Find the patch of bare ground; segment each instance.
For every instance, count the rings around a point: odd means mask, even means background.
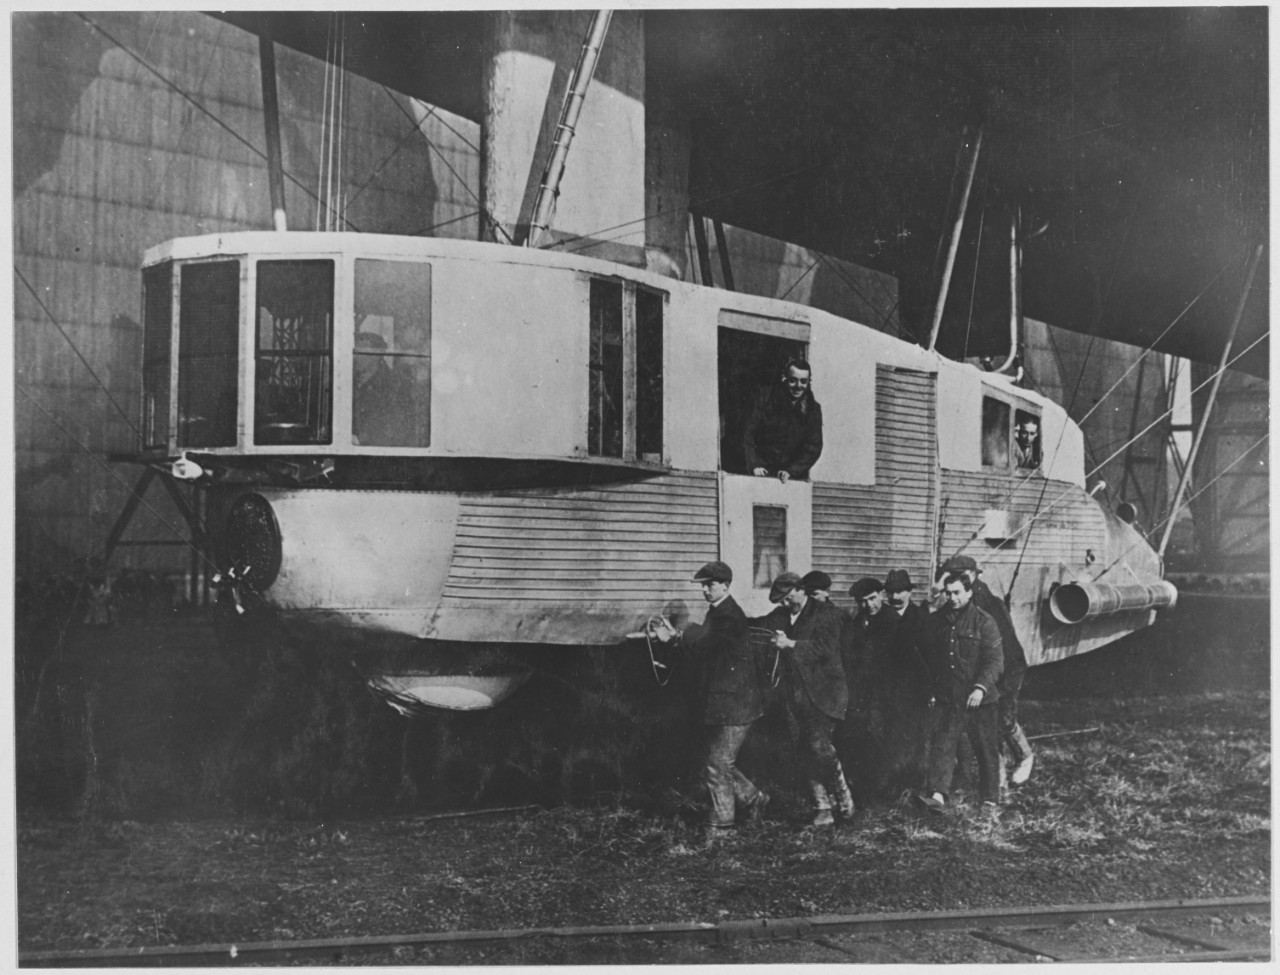
[[[356,819],[339,822],[211,821],[156,822],[24,819],[18,831],[19,945],[25,950],[136,946],[554,926],[694,921],[1264,894],[1270,889],[1270,775],[1269,696],[1261,692],[1110,701],[1028,702],[1023,718],[1034,736],[1089,730],[1040,740],[1032,781],[1010,793],[998,822],[984,821],[963,794],[946,815],[925,813],[906,800],[861,811],[853,823],[823,831],[805,828],[803,796],[767,779],[761,784],[780,793],[763,822],[718,849],[703,848],[697,812],[684,796],[616,796],[595,803],[489,817]],[[640,942],[589,949],[601,962],[657,960]],[[446,961],[446,949],[381,954],[384,963]],[[546,946],[521,950],[518,961],[571,960]]]

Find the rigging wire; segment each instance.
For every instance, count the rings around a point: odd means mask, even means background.
[[[1269,431],[1261,437],[1245,450],[1194,493],[1187,498],[1173,511],[1164,518],[1152,525],[1147,533],[1148,535],[1161,529],[1167,523],[1213,485],[1246,457],[1269,439]],[[1137,547],[1137,542],[1128,548],[1099,573],[1094,577],[1094,581],[1100,579],[1114,568],[1131,552]]]
[[[112,395],[110,390],[90,364],[67,332],[55,317],[36,290],[27,279],[21,270],[15,264],[14,273],[31,294],[50,321],[63,337],[75,355],[82,363],[111,403],[124,419],[135,434],[140,433],[135,422]]]
[[[1238,259],[1226,262],[1204,287],[1162,331],[1147,347],[1144,351],[1124,372],[1099,400],[1077,421],[1078,425],[1084,423],[1111,393],[1115,391],[1134,369],[1138,367],[1145,357],[1154,351],[1154,346],[1162,340],[1169,332],[1191,309],[1208,291],[1219,278],[1234,264],[1239,263]]]
[[[420,236],[428,234],[435,230],[445,226],[475,217],[483,216],[479,210],[473,210],[452,218],[409,232],[406,236]]]
[[[822,259],[820,254],[809,266],[787,289],[779,298],[779,300],[786,300],[793,290],[803,282],[816,268]]]
[[[487,223],[490,227],[500,232],[506,239],[508,244],[514,244],[514,240],[506,230],[484,207],[479,195],[470,187],[444,154],[423,131],[423,137],[429,149],[433,151],[466,192],[470,195],[480,208],[477,212],[480,214],[482,221]],[[421,126],[427,119],[415,120],[409,112],[397,101],[393,97],[393,103],[415,127],[415,131],[421,131]],[[431,228],[442,226],[451,221],[447,221]]]
[[[967,357],[969,343],[971,332],[973,310],[976,293],[976,282],[980,261],[980,255],[983,238],[983,231],[985,220],[985,210],[989,185],[989,179],[984,174],[983,196],[980,211],[970,296],[966,326],[965,338],[962,348],[961,361]]]
[[[132,59],[175,94],[186,101],[220,127],[262,161],[267,161],[267,153],[246,138],[204,106],[201,102],[164,76],[161,72],[149,64],[127,46],[83,13],[76,13],[78,17],[91,28]],[[305,195],[315,198],[315,193],[299,178],[285,171],[284,176]],[[348,223],[348,228],[359,233],[362,228]]]
[[[1085,481],[1097,474],[1103,467],[1172,413],[1172,407],[1161,414],[1147,426],[1094,468],[1085,474]],[[1074,486],[1061,494],[1046,506],[1038,506],[1032,517],[1008,538],[1016,538],[1075,492]],[[1271,330],[1267,329],[1244,349],[1235,355],[1224,365],[1191,390],[1192,395],[1212,382],[1218,372],[1224,370],[1247,354],[1256,346],[1268,337]],[[980,526],[954,554],[960,554],[976,540],[982,530]],[[1019,488],[1030,481],[1034,474],[1028,474],[1018,482],[1003,501],[1007,502]]]
[[[757,182],[696,201],[692,201],[685,207],[660,208],[653,213],[585,234],[570,237],[540,245],[539,249],[563,248],[567,253],[579,253],[628,236],[630,232],[621,234],[613,238],[606,238],[599,235],[625,229],[683,211],[699,209],[708,204],[810,172],[818,172],[834,164],[830,161],[816,166],[804,166]],[[581,243],[580,247],[568,247],[576,243]]]
[[[1221,275],[1227,271],[1233,264],[1239,263],[1239,259],[1235,258],[1225,263],[1219,270],[1161,333],[1153,342],[1158,342],[1171,330],[1173,326],[1185,316],[1192,306],[1204,296]],[[1138,365],[1142,358],[1141,356],[1125,372],[1076,423],[1078,427],[1111,396],[1119,387],[1124,378]],[[1155,422],[1122,445],[1119,451],[1096,465],[1086,476],[1086,480],[1104,467],[1121,452],[1151,429]],[[995,506],[999,507],[1011,500],[1020,488],[1032,480],[1037,475],[1033,472],[1023,476]],[[1064,424],[1052,451],[1048,454],[1050,465],[1060,451],[1066,428]],[[964,551],[977,537],[982,528],[978,528],[964,544],[959,551]],[[1174,411],[1171,407],[1156,419],[1156,424]],[[1244,352],[1248,352],[1264,338],[1268,332],[1252,343]],[[1086,453],[1093,454],[1086,437],[1085,445]],[[1231,363],[1235,362],[1245,353],[1243,352],[1232,358]],[[1142,355],[1146,356],[1153,349],[1149,347]],[[1083,376],[1084,368],[1082,364],[1080,375]],[[1041,510],[1038,503],[1035,512]]]

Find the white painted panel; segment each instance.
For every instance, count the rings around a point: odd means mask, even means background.
[[[1042,469],[1047,477],[1085,487],[1084,444],[1082,432],[1076,424],[1069,420],[1061,408],[1053,404],[1046,404],[1043,409],[1041,429]],[[1090,485],[1097,480],[1096,476],[1089,481]]]
[[[784,484],[775,478],[727,474],[722,472],[720,476],[721,503],[720,514],[721,532],[720,557],[734,570],[732,593],[748,616],[762,616],[772,608],[768,600],[768,587],[753,588],[753,506],[758,505],[785,507],[787,511],[786,536],[787,540],[786,559],[787,570],[804,574],[812,568],[812,484],[794,480]]]
[[[410,633],[419,636],[428,636],[428,622],[438,602],[451,563],[459,503],[457,495],[375,491],[265,490],[261,492],[271,503],[280,529],[282,558],[279,576],[265,594],[271,604],[283,610],[297,609],[333,614],[353,624]]]
[[[810,479],[848,484],[873,484],[875,480],[875,373],[877,357],[874,353],[875,342],[868,344],[867,339],[878,336],[861,326],[824,315],[824,321],[815,322],[809,360],[813,371],[812,391],[823,412],[823,453],[810,472]]]
[[[939,370],[937,399],[939,458],[941,466],[946,469],[979,472],[983,470],[981,460],[981,420],[982,382],[979,374],[970,367],[944,366]]]
[[[722,293],[709,289],[672,288],[664,346],[664,435],[671,466],[678,470],[717,470],[719,455],[719,409],[717,371],[717,321]]]
[[[432,352],[432,446],[440,452],[457,454],[573,457],[585,455],[587,423],[587,357],[589,297],[587,279],[571,272],[505,263],[449,262],[435,266]]]

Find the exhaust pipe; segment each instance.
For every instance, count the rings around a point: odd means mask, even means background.
[[[1171,608],[1177,604],[1177,590],[1170,582],[1163,580],[1150,584],[1111,585],[1083,582],[1069,583],[1058,586],[1050,596],[1050,609],[1055,619],[1065,624],[1075,624],[1090,618],[1124,611]]]

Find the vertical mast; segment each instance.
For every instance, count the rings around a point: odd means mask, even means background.
[[[276,231],[287,231],[284,189],[274,44],[271,32],[270,15],[264,13],[260,18],[259,42],[261,79],[268,167],[268,176],[273,226]]]
[[[927,348],[931,351],[935,348],[960,238],[984,132],[980,126],[977,132],[974,147],[971,155],[959,206],[951,237],[938,295],[934,309],[929,341]]]

